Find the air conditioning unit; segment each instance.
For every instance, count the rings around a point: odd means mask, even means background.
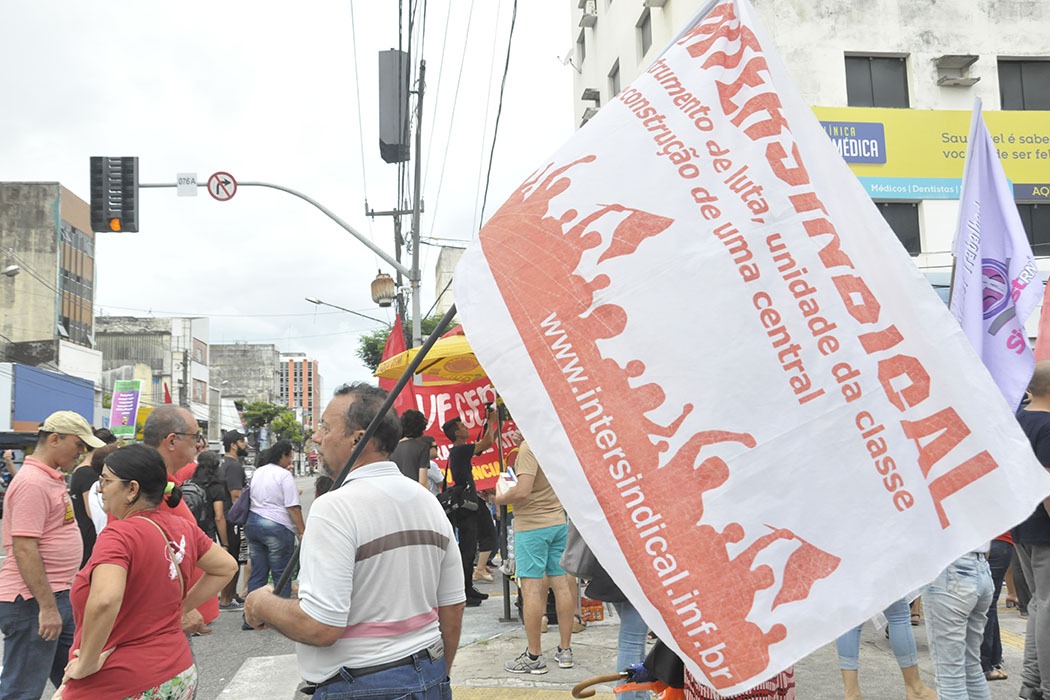
[[[968,54],[964,55],[943,55],[933,59],[938,72],[937,85],[944,87],[970,87],[980,80],[979,76],[975,77],[969,76],[969,67],[979,59],[977,55]]]
[[[592,28],[596,26],[597,18],[597,12],[595,0],[587,0],[578,26]]]

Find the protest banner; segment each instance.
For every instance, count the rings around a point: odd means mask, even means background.
[[[114,382],[109,419],[109,428],[115,437],[131,440],[135,438],[136,430],[136,419],[140,399],[141,387],[141,380],[119,380]]]
[[[424,434],[433,437],[438,448],[437,463],[443,472],[447,466],[447,458],[451,443],[442,431],[442,426],[447,420],[459,416],[469,430],[480,436],[486,413],[485,404],[496,402],[497,395],[489,379],[485,378],[474,382],[449,384],[445,383],[432,384],[425,381],[419,384],[408,383],[395,401],[394,408],[400,414],[409,409],[419,410],[427,419],[427,427]],[[500,471],[499,455],[495,446],[474,458],[472,468],[476,489],[481,490],[494,488]],[[382,355],[383,361],[405,351],[406,347],[401,321],[399,317],[392,328]],[[505,455],[513,447],[506,434],[516,427],[512,422],[503,426],[502,441]],[[388,391],[396,384],[396,380],[379,378],[379,386]],[[462,328],[457,326],[445,335],[462,334]]]
[[[1050,490],[1050,476],[1040,467],[1004,399],[952,316],[916,268],[801,98],[746,0],[710,2],[654,63],[536,171],[489,220],[456,269],[456,301],[473,349],[509,406],[564,505],[601,562],[654,631],[678,653],[697,677],[727,696],[751,688],[935,577],[947,564],[1023,520]]]
[[[1006,178],[995,145],[982,117],[982,105],[978,98],[974,106],[961,193],[959,219],[953,247],[955,261],[950,308],[1011,407],[1019,406],[1035,366],[1035,358],[1025,330],[1025,321],[1040,302],[1043,294],[1042,281],[1013,197],[1013,190]]]

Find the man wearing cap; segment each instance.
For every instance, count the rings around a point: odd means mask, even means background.
[[[86,450],[102,447],[104,443],[95,437],[89,422],[73,411],[59,411],[49,416],[40,428],[36,447],[32,455],[27,457],[6,492],[2,524],[3,547],[9,554],[0,565],[0,629],[4,635],[2,671],[0,675],[0,699],[40,698],[49,677],[56,687],[60,685],[73,638],[74,626],[69,590],[80,564],[82,544],[63,473],[71,471]]]
[[[246,481],[246,474],[241,460],[248,455],[249,449],[245,435],[236,430],[232,430],[225,433],[222,438],[225,455],[219,467],[219,479],[227,485],[227,498],[224,502],[224,514],[228,514],[244,488]],[[241,605],[236,596],[240,570],[241,559],[240,555],[241,543],[241,528],[226,520],[228,551],[239,563],[237,571],[220,595],[220,608],[226,610],[240,609]]]

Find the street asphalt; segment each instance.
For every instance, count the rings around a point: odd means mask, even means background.
[[[587,679],[615,672],[618,623],[610,606],[603,621],[589,623],[585,630],[573,636],[575,668],[561,669],[550,659],[558,639],[556,626],[542,636],[549,672],[543,675],[517,675],[506,672],[502,664],[518,655],[525,647],[524,629],[518,621],[503,622],[502,586],[499,580],[478,587],[493,596],[479,607],[466,609],[463,633],[452,674],[454,698],[488,698],[539,700],[569,697],[573,686]],[[305,700],[309,697],[297,692],[299,682],[294,653],[249,657],[217,692],[213,683],[206,683],[198,694],[198,700],[280,698]],[[884,632],[867,623],[862,634],[861,683],[867,700],[887,700],[905,697],[900,673]],[[833,642],[815,651],[796,665],[797,697],[801,700],[842,700],[843,690]],[[990,683],[992,700],[1014,700],[1018,692],[1025,623],[1015,610],[1000,607],[1005,666],[1009,679]],[[919,651],[921,676],[929,686],[935,685],[923,624],[914,628]],[[272,632],[237,633],[266,635],[275,646],[282,647],[288,642]],[[597,697],[613,697],[612,685],[597,685]],[[208,643],[221,650],[225,630],[219,630]]]
[[[611,606],[605,608],[605,620],[589,623],[585,630],[573,636],[575,668],[561,669],[551,659],[559,637],[555,625],[542,637],[549,673],[542,675],[517,675],[506,672],[502,666],[525,648],[524,630],[511,603],[509,620],[504,619],[503,584],[498,572],[494,583],[481,583],[476,587],[492,596],[479,607],[466,609],[461,640],[452,671],[453,696],[458,699],[552,700],[569,697],[573,686],[587,679],[616,672],[618,622]],[[213,626],[212,634],[193,638],[192,645],[201,677],[196,700],[267,700],[271,699],[306,700],[310,697],[297,691],[301,684],[292,643],[272,630],[242,631],[240,612],[223,612]],[[862,633],[860,680],[866,700],[892,700],[905,698],[901,677],[884,631],[867,622]],[[843,700],[843,689],[833,642],[820,648],[795,665],[798,700]],[[1016,610],[1004,608],[1001,600],[999,611],[1007,680],[990,683],[992,700],[1013,700],[1018,697],[1025,625]],[[935,686],[924,624],[914,628],[920,659],[921,676],[930,687]],[[297,481],[302,490],[304,510],[308,510],[312,497],[312,478],[300,477]],[[612,685],[596,685],[597,697],[614,698]],[[43,697],[50,698],[53,690],[49,685]]]

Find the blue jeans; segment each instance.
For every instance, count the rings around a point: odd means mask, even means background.
[[[1026,698],[1037,698],[1050,697],[1050,649],[1050,628],[1046,616],[1050,610],[1050,545],[1015,542],[1015,550],[1023,575],[1031,592],[1031,598],[1028,604],[1029,617],[1026,628],[1026,637],[1020,696]]]
[[[997,604],[1006,572],[1012,559],[1014,548],[1011,543],[993,539],[988,557],[988,562],[991,574],[993,586],[993,597],[988,609],[988,616],[981,646],[981,664],[983,672],[987,673],[1003,665],[1003,659],[1000,629],[997,612]]]
[[[629,667],[643,662],[646,655],[646,637],[648,629],[646,624],[636,609],[628,602],[612,603],[620,619],[620,625],[618,643],[617,671],[622,671]],[[623,692],[615,696],[620,700],[648,700],[650,696],[648,691]]]
[[[295,547],[295,536],[293,532],[281,524],[250,512],[246,525],[251,571],[248,583],[248,593],[266,585],[271,574],[276,585],[288,564]],[[285,597],[290,597],[290,585],[279,594]]]
[[[917,648],[910,622],[910,608],[906,599],[900,599],[885,609],[884,614],[888,621],[890,643],[900,668],[907,668],[918,664]],[[859,670],[859,655],[862,624],[838,637],[836,644],[841,670]]]
[[[935,668],[939,700],[990,700],[991,696],[980,662],[980,649],[993,592],[992,580],[988,563],[984,555],[969,553],[954,561],[926,587],[923,593],[923,601],[930,652]]]
[[[3,669],[0,675],[0,700],[39,700],[49,679],[57,689],[60,684],[73,641],[74,629],[73,615],[68,590],[54,593],[57,606],[63,622],[62,632],[57,640],[45,641],[39,635],[39,607],[35,598],[24,599],[20,596],[13,602],[0,602],[0,629],[4,634],[3,655]]]
[[[451,700],[452,694],[444,658],[431,662],[425,651],[416,654],[412,663],[355,678],[346,667],[340,670],[341,680],[317,689],[313,696],[314,700],[349,700],[359,698],[370,700]]]

